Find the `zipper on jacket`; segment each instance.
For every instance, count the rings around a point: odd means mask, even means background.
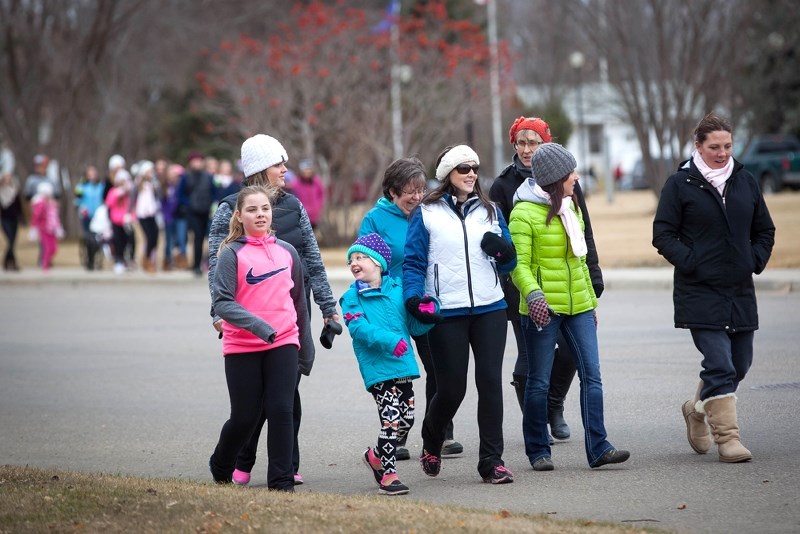
[[[469,249],[465,219],[459,214],[460,219],[462,227],[462,231],[464,238],[465,259],[467,274],[467,280],[468,290],[470,301],[470,308],[474,308],[475,305],[471,280],[471,273],[470,262]]]
[[[573,303],[574,305],[572,287],[573,283],[571,273],[571,268],[568,259],[569,254],[569,250],[571,245],[569,236],[567,236],[566,245],[564,254],[568,277],[568,285],[569,305],[570,315],[574,315]]]

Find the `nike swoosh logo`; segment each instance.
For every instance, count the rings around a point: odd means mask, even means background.
[[[288,267],[285,267],[259,275],[253,275],[253,268],[251,267],[246,275],[246,283],[251,285],[255,285],[260,283],[274,276],[279,273],[288,269]]]

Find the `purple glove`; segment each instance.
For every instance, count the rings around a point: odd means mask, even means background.
[[[539,297],[530,302],[528,305],[529,310],[528,315],[533,322],[540,327],[547,326],[550,322],[550,314],[548,304],[544,297]]]
[[[420,312],[424,313],[431,314],[435,313],[436,309],[435,308],[435,304],[431,301],[429,302],[423,302],[419,304],[418,308]]]
[[[406,353],[408,346],[407,342],[403,339],[401,339],[394,348],[393,355],[398,358],[402,356]]]

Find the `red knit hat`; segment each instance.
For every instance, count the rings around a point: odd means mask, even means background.
[[[514,144],[516,140],[516,134],[521,130],[532,130],[539,134],[544,142],[548,143],[551,142],[551,138],[550,127],[543,119],[536,117],[527,118],[522,116],[514,121],[509,131],[510,140],[511,144]]]

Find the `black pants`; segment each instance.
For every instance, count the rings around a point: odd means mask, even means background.
[[[145,217],[138,220],[146,240],[144,257],[148,259],[155,259],[154,252],[157,247],[159,230],[155,217]]]
[[[426,374],[425,381],[425,399],[426,401],[425,410],[426,415],[432,400],[436,392],[436,379],[432,359],[430,344],[427,333],[423,335],[413,337],[419,358],[422,362]],[[454,439],[454,428],[452,419],[445,428],[445,440],[450,440]],[[400,446],[404,446],[408,435],[404,435],[402,441],[397,442]]]
[[[126,264],[126,251],[129,247],[129,234],[124,225],[112,224],[112,238],[114,261],[118,264]]]
[[[502,426],[503,422],[502,366],[507,330],[507,322],[505,309],[482,314],[447,318],[432,329],[428,335],[432,352],[437,389],[424,419],[422,430],[423,444],[426,451],[440,457],[446,426],[454,417],[466,393],[470,348],[474,354],[475,368],[474,374],[478,395],[478,423],[480,440],[478,470],[481,476],[487,476],[495,466],[503,465],[502,456],[504,447]]]
[[[19,219],[15,216],[10,216],[8,217],[2,217],[2,229],[6,237],[7,245],[4,258],[4,266],[7,267],[12,264],[16,265],[16,260],[14,251],[15,247],[15,243],[18,231]]]
[[[273,489],[289,489],[294,487],[292,464],[293,430],[293,394],[298,373],[298,348],[293,345],[285,345],[273,349],[252,353],[232,354],[225,356],[225,370],[231,406],[230,417],[222,427],[219,440],[211,460],[211,468],[216,478],[230,478],[238,455],[252,434],[263,412],[266,411],[269,422],[267,438],[267,452],[268,456],[267,485]]]
[[[207,236],[209,220],[208,212],[203,213],[191,212],[188,217],[188,226],[193,235],[193,269],[198,272],[201,268],[203,257],[203,250],[205,239]]]
[[[376,452],[386,473],[396,473],[396,450],[401,441],[405,443],[405,438],[413,425],[415,416],[413,384],[412,379],[405,378],[385,381],[372,385],[369,390],[372,394],[377,405],[381,429],[378,437]]]
[[[261,431],[268,418],[267,410],[264,409],[257,425],[247,443],[240,451],[236,461],[236,468],[242,471],[250,473],[255,465]],[[301,399],[299,393],[299,383],[302,375],[298,372],[294,395],[293,408],[293,432],[294,438],[292,458],[293,475],[298,473],[300,457],[298,439],[302,415]]]
[[[91,218],[87,216],[85,217],[81,217],[82,235],[83,242],[86,250],[86,263],[85,267],[89,270],[94,270],[96,262],[96,257],[100,251],[100,245],[94,232],[92,232],[90,228]]]

